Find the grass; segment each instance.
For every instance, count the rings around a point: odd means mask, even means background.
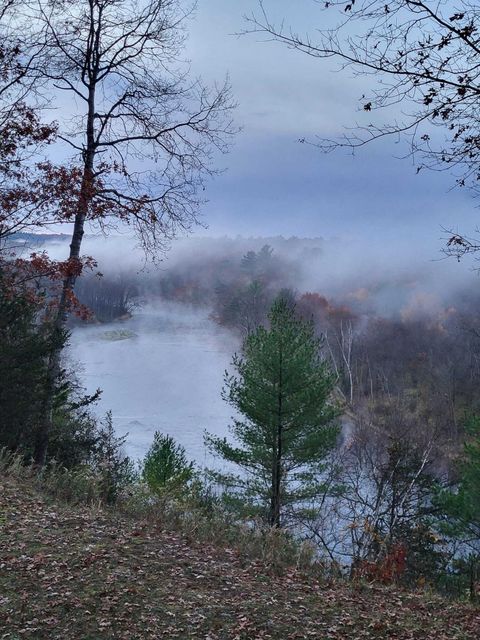
[[[448,602],[432,595],[410,593],[387,587],[330,582],[304,573],[295,567],[285,567],[280,575],[263,559],[254,559],[239,549],[211,544],[172,530],[171,521],[163,521],[159,513],[156,518],[140,519],[96,507],[67,504],[37,491],[33,480],[10,476],[0,476],[0,639],[17,640],[21,638],[43,639],[128,640],[171,638],[214,640],[242,640],[262,638],[290,639],[315,638],[320,640],[376,638],[477,640],[480,635],[480,610],[464,604]]]

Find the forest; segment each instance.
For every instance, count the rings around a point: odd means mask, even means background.
[[[97,323],[115,327],[150,304],[175,304],[187,314],[196,309],[206,310],[212,322],[229,331],[245,356],[248,341],[271,325],[271,311],[280,299],[292,312],[294,334],[310,328],[313,348],[328,372],[329,390],[323,401],[320,389],[314,395],[316,407],[331,403],[334,437],[307,474],[308,463],[292,481],[309,489],[294,500],[287,500],[287,467],[283,472],[280,513],[275,525],[315,545],[316,553],[336,571],[381,580],[398,580],[412,586],[427,582],[448,593],[471,589],[471,598],[476,598],[478,562],[477,460],[480,434],[477,391],[480,373],[480,337],[477,326],[480,303],[467,288],[429,294],[429,274],[418,273],[395,283],[372,274],[361,289],[352,274],[352,286],[327,297],[320,291],[303,291],[297,286],[326,249],[322,240],[280,239],[235,239],[191,240],[188,248],[160,269],[119,271],[108,264],[77,279],[78,313],[70,319],[70,330]],[[115,497],[124,482],[137,482],[134,464],[121,454],[120,438],[115,439],[111,417],[99,425],[93,409],[96,398],[82,395],[80,380],[65,370],[49,446],[51,458],[70,469],[86,463],[98,469],[107,448],[114,473],[109,491]],[[214,492],[226,512],[251,522],[269,523],[271,450],[267,449],[267,489],[251,493],[215,470],[205,472],[186,459],[184,449],[171,438],[157,433],[158,438],[147,455],[144,474],[152,486],[173,484],[178,491]],[[18,392],[6,394],[6,387],[19,389],[23,398],[27,385],[39,384],[21,372],[26,382],[20,387],[5,380],[2,405],[8,412],[3,423],[4,445],[13,451],[32,452],[31,431],[25,431],[25,424],[34,422],[37,408],[28,401],[22,413]],[[44,355],[38,329],[32,330],[27,313],[9,360],[18,364],[22,347],[30,376],[34,376],[31,353],[37,342],[40,381]],[[234,455],[206,437],[219,455],[238,463]],[[148,462],[156,450],[161,461],[167,456],[171,470]],[[307,389],[315,377],[310,371],[302,384]],[[261,383],[249,391],[256,400]],[[259,417],[247,417],[258,430]],[[29,312],[34,314],[39,301],[33,300]],[[294,368],[293,378],[300,376],[300,369]],[[386,307],[385,298],[396,301]]]

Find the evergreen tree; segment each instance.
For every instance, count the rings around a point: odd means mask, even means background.
[[[49,334],[44,325],[37,323],[38,306],[34,297],[28,291],[10,290],[5,284],[0,270],[0,447],[22,451],[27,457],[32,454],[46,371],[45,366],[45,359],[50,349]]]
[[[455,490],[442,490],[437,497],[437,504],[447,516],[448,521],[444,528],[458,537],[471,541],[476,547],[480,547],[480,417],[474,415],[468,421],[465,427],[468,439],[464,446],[464,454],[459,465],[459,480]]]
[[[0,259],[0,447],[21,454],[26,461],[31,461],[39,433],[44,398],[48,356],[52,347],[51,325],[46,318],[46,295],[42,287],[30,283],[24,286],[16,285],[8,264]],[[48,451],[48,458],[67,468],[87,462],[95,448],[98,436],[97,419],[89,412],[89,407],[96,402],[100,394],[99,390],[91,396],[85,394],[72,372],[62,368],[55,385],[52,431]],[[67,342],[68,332],[64,330],[59,337],[63,346]]]
[[[446,577],[446,587],[450,589],[455,588],[468,588],[471,600],[478,600],[479,594],[478,588],[480,575],[480,416],[473,415],[466,423],[465,428],[468,438],[464,445],[463,456],[458,466],[459,478],[454,488],[444,488],[439,491],[434,502],[439,512],[441,532],[458,541],[460,545],[453,560],[450,573]]]
[[[234,420],[231,432],[237,443],[233,444],[226,439],[207,434],[206,443],[211,451],[244,469],[242,475],[214,473],[215,478],[231,490],[233,498],[253,508],[253,512],[262,515],[272,527],[283,527],[293,514],[295,506],[301,510],[321,488],[321,476],[326,455],[335,446],[338,430],[333,421],[338,411],[330,399],[336,380],[320,354],[321,341],[315,337],[313,327],[295,317],[294,306],[280,296],[273,304],[269,314],[269,328],[261,326],[245,338],[241,355],[235,355],[232,362],[238,374],[231,376],[226,372],[223,396],[244,418]]]
[[[193,463],[188,461],[185,450],[181,445],[177,444],[171,436],[162,434],[156,430],[154,436],[154,440],[146,454],[142,474],[143,480],[155,491],[160,491],[168,486],[171,488],[184,488],[194,476],[194,467]]]
[[[111,410],[106,415],[104,420],[96,429],[96,437],[95,446],[92,450],[89,463],[99,473],[101,480],[102,497],[108,505],[115,503],[121,490],[133,482],[137,475],[133,462],[124,452],[124,446],[128,434],[121,436],[116,436],[113,423]]]

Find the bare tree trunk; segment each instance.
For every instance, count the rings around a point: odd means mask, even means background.
[[[44,466],[46,460],[49,438],[53,424],[53,419],[55,388],[61,369],[61,355],[64,344],[62,338],[67,322],[71,298],[77,277],[76,263],[80,260],[80,252],[92,191],[93,171],[96,149],[94,135],[95,92],[95,79],[90,83],[89,94],[87,124],[87,145],[84,155],[84,166],[81,186],[70,246],[69,259],[70,268],[63,281],[62,289],[52,328],[52,348],[49,356],[45,386],[44,401],[41,414],[41,421],[38,427],[35,439],[33,457],[35,465]]]

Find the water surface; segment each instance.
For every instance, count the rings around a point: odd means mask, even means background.
[[[203,446],[204,429],[219,435],[226,435],[233,409],[221,400],[221,392],[224,370],[229,366],[233,352],[238,348],[238,343],[232,334],[216,326],[205,311],[192,310],[179,305],[160,304],[146,307],[138,311],[132,319],[107,325],[98,325],[75,328],[72,334],[70,352],[72,358],[80,363],[81,379],[90,394],[99,387],[104,391],[98,406],[98,413],[103,414],[108,410],[112,410],[114,426],[118,434],[128,433],[126,448],[129,455],[136,459],[142,457],[150,444],[155,430],[170,434],[187,449],[188,456],[203,465],[214,462]]]

